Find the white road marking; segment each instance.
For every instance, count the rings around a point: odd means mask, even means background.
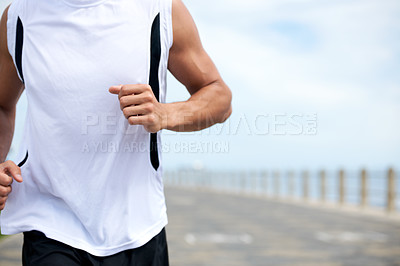
[[[205,243],[228,244],[242,244],[247,245],[252,243],[253,242],[253,238],[250,234],[244,233],[246,234],[229,234],[215,233],[201,234],[189,233],[187,234],[186,234],[184,239],[188,244],[193,245],[201,243]]]
[[[388,236],[385,234],[377,232],[372,231],[364,232],[353,232],[347,231],[339,232],[341,231],[329,232],[321,232],[321,231],[315,233],[315,238],[323,242],[332,243],[336,242],[337,243],[344,243],[367,242],[376,242],[383,243],[387,241]]]

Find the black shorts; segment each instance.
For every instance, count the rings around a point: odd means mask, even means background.
[[[34,231],[24,232],[24,240],[22,256],[24,266],[90,266],[92,265],[113,266],[169,266],[168,253],[165,228],[160,233],[143,246],[133,249],[126,250],[110,256],[100,257],[92,255],[83,250],[77,249],[52,239],[47,238],[42,232]]]

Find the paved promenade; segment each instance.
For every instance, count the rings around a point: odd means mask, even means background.
[[[359,266],[400,265],[400,220],[338,210],[333,208],[324,208],[281,202],[275,200],[185,189],[167,188],[166,190],[169,218],[167,233],[169,244],[171,266],[236,266],[298,265],[311,266],[340,265]],[[13,236],[0,241],[0,266],[21,265],[20,258],[21,236]]]

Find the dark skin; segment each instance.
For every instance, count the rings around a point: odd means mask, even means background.
[[[0,150],[1,162],[5,159],[11,144],[14,130],[16,106],[16,104],[23,90],[23,84],[19,79],[11,57],[8,51],[7,44],[7,33],[6,29],[7,15],[8,7],[1,18],[0,27],[0,97]],[[11,183],[15,180],[18,182],[22,182],[22,178],[20,168],[11,161],[7,161],[0,164],[0,211],[4,208],[9,193],[11,193]]]
[[[173,37],[174,42],[169,52],[168,68],[175,78],[186,87],[191,96],[187,101],[170,103],[159,103],[156,99],[150,86],[146,84],[127,84],[109,87],[109,92],[117,95],[119,99],[121,110],[131,125],[141,125],[149,132],[153,133],[163,129],[167,129],[175,131],[193,131],[200,130],[225,121],[230,115],[232,111],[231,104],[231,91],[222,79],[216,67],[202,46],[196,26],[189,12],[180,0],[172,0],[172,7]],[[13,62],[7,47],[7,8],[2,17],[0,25],[0,146],[1,161],[5,160],[11,144],[14,129],[16,105],[24,87],[18,76]],[[4,208],[8,196],[11,191],[11,185],[12,181],[22,182],[21,170],[13,161],[7,161],[0,164],[0,211]]]

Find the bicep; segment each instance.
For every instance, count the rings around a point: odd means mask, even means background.
[[[201,88],[221,79],[216,67],[202,46],[196,26],[189,12],[181,1],[182,0],[173,0],[172,9],[173,37],[174,41],[169,54],[168,68],[175,78],[183,84],[188,90],[191,95]]]
[[[23,84],[19,78],[12,58],[8,50],[7,41],[7,18],[8,8],[6,8],[2,16],[0,23],[0,107],[4,109],[14,109],[17,102],[23,90]]]

